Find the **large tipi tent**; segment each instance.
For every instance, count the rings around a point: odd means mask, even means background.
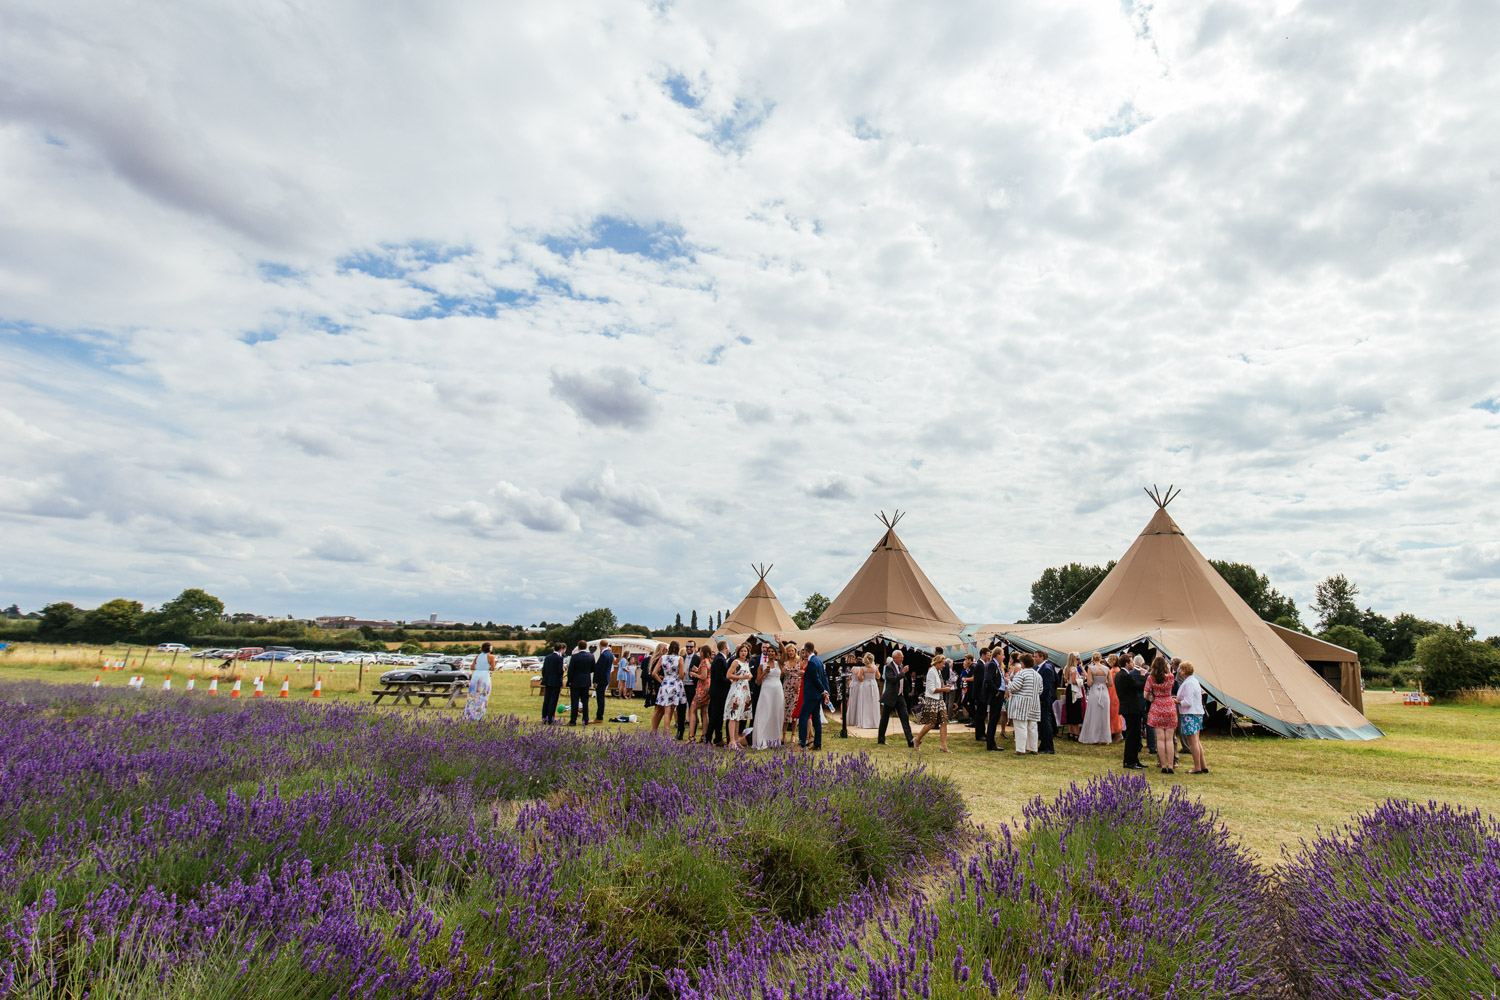
[[[786,641],[813,642],[820,654],[827,658],[876,640],[895,645],[908,646],[930,652],[942,649],[950,653],[973,646],[961,634],[966,627],[941,596],[894,530],[903,515],[899,510],[892,516],[878,515],[887,530],[853,578],[845,586],[809,630],[774,632],[777,637]]]
[[[765,580],[772,566],[751,566],[759,579],[727,619],[713,633],[714,638],[768,634],[796,630],[796,625]]]
[[[1159,506],[1143,532],[1074,616],[1058,624],[989,625],[976,631],[978,638],[997,637],[1023,648],[1044,651],[1059,659],[1074,650],[1087,657],[1093,652],[1118,650],[1145,639],[1168,655],[1191,661],[1206,690],[1222,704],[1287,737],[1370,740],[1384,735],[1301,658],[1270,624],[1261,620],[1199,552],[1167,512],[1170,493],[1153,495]]]

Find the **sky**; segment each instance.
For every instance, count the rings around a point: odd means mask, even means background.
[[[1320,578],[1343,572],[1360,586],[1360,606],[1500,629],[1500,5],[1475,2],[1028,3],[369,2],[186,4],[9,0],[0,11],[0,604],[164,599],[197,585],[238,610],[272,614],[554,622],[602,605],[648,627],[737,604],[763,561],[789,610],[815,590],[833,596],[882,535],[877,511],[905,510],[901,537],[958,614],[978,624],[1023,618],[1032,581],[1047,565],[1118,558],[1154,512],[1143,486],[1182,487],[1170,511],[1206,557],[1252,563],[1307,609]]]

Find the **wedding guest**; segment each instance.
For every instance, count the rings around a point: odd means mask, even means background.
[[[789,733],[800,711],[804,665],[801,660],[799,652],[794,644],[789,643],[784,647],[783,674],[783,684],[786,702],[786,710],[783,726],[784,732]]]
[[[754,709],[751,742],[754,749],[769,749],[783,745],[782,740],[785,699],[784,687],[781,678],[781,651],[774,643],[763,646],[758,672],[759,676],[760,695]]]
[[[909,714],[905,700],[901,693],[903,674],[909,671],[909,666],[904,663],[904,653],[898,649],[893,652],[891,657],[884,666],[881,696],[881,714],[877,735],[877,743],[885,746],[887,729],[890,717],[893,712],[898,715],[908,746],[913,747],[914,743]]]
[[[1201,738],[1205,712],[1204,691],[1191,662],[1183,660],[1179,665],[1177,675],[1180,679],[1176,697],[1182,733],[1195,767],[1189,774],[1208,774]]]
[[[700,726],[706,735],[708,728],[708,706],[710,694],[710,659],[706,648],[693,656],[691,669],[695,681],[693,698],[689,707],[692,723],[689,741],[697,742]]]
[[[744,749],[746,745],[742,738],[741,726],[750,716],[750,692],[749,683],[751,672],[748,661],[750,654],[748,644],[742,644],[737,650],[727,675],[730,685],[724,709],[724,718],[728,726],[728,744],[730,748]]]
[[[609,686],[616,656],[608,645],[601,645],[596,659],[593,679],[597,702],[597,707],[595,721],[602,723],[604,719],[606,692]]]
[[[1088,704],[1078,742],[1085,744],[1107,745],[1113,741],[1109,726],[1110,704],[1108,671],[1100,654],[1096,651],[1092,656],[1089,671]]]
[[[1120,703],[1115,683],[1119,668],[1119,655],[1111,653],[1107,658],[1106,662],[1108,673],[1111,718],[1110,723],[1112,742],[1117,743],[1123,741],[1124,721],[1120,711]]]
[[[1079,737],[1081,727],[1084,721],[1086,690],[1087,686],[1082,672],[1080,653],[1070,651],[1064,671],[1063,681],[1066,701],[1065,710],[1065,719],[1071,738],[1076,741]]]
[[[658,659],[655,668],[655,675],[658,685],[651,732],[657,733],[665,712],[669,731],[674,723],[672,713],[686,710],[685,689],[681,673],[682,660],[677,641],[673,640],[669,645],[666,653]]]
[[[1143,770],[1144,766],[1140,761],[1142,717],[1144,710],[1144,703],[1141,697],[1144,676],[1136,670],[1133,660],[1122,657],[1115,681],[1124,727],[1123,768],[1133,770]]]
[[[875,728],[879,725],[880,703],[878,668],[874,654],[867,652],[853,669],[852,686],[846,717],[848,725],[860,728]]]
[[[1177,706],[1172,691],[1174,678],[1170,672],[1166,657],[1158,653],[1153,660],[1150,675],[1145,684],[1144,695],[1150,706],[1147,713],[1147,725],[1155,731],[1157,754],[1162,773],[1174,774],[1175,756],[1175,730],[1177,723]]]
[[[984,686],[987,722],[986,733],[986,751],[996,751],[1000,749],[996,741],[996,730],[998,726],[1000,740],[1005,738],[1007,717],[1005,709],[1009,680],[1003,658],[992,649],[987,651],[989,658],[985,669]]]
[[[808,642],[804,645],[805,665],[802,688],[802,706],[799,711],[798,730],[798,744],[801,749],[821,750],[822,746],[822,710],[829,703],[830,695],[826,673],[822,659],[817,655],[814,643]],[[806,739],[809,721],[813,730],[813,743],[809,749]]]
[[[947,733],[948,711],[946,696],[951,690],[951,684],[944,681],[943,669],[947,664],[946,657],[938,653],[932,660],[928,670],[920,702],[921,712],[918,721],[923,727],[915,738],[914,747],[920,749],[922,739],[936,726],[940,727],[940,751],[946,753],[951,752],[947,745]]]
[[[543,698],[542,709],[543,723],[549,725],[555,724],[556,711],[565,673],[564,641],[554,642],[553,648],[544,659],[540,674]]]
[[[589,725],[589,699],[594,674],[595,660],[585,643],[580,642],[568,662],[568,682],[570,690],[570,726],[576,725],[581,712],[583,727]]]
[[[731,659],[727,640],[719,640],[710,667],[710,686],[708,710],[708,727],[704,742],[722,746],[724,741],[724,724],[723,713],[729,687],[728,675]]]
[[[1042,722],[1044,696],[1042,676],[1034,666],[1035,659],[1031,653],[1024,653],[1019,658],[1020,667],[1010,679],[1008,688],[1009,698],[1009,716],[1016,729],[1016,754],[1038,753],[1040,748],[1039,737],[1039,727]]]

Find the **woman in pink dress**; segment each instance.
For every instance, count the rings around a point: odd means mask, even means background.
[[[1157,752],[1162,773],[1174,774],[1176,744],[1175,733],[1178,721],[1177,705],[1173,691],[1173,677],[1169,670],[1166,658],[1158,652],[1153,661],[1144,689],[1144,696],[1150,703],[1146,724],[1157,732]]]

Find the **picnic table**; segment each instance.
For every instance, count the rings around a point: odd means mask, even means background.
[[[432,699],[446,700],[446,707],[454,708],[460,695],[466,696],[468,683],[463,681],[456,682],[398,681],[384,683],[380,689],[372,691],[373,703],[379,705],[384,698],[390,698],[393,703],[399,702],[416,707],[426,708]],[[420,699],[419,703],[414,705],[412,699]]]

